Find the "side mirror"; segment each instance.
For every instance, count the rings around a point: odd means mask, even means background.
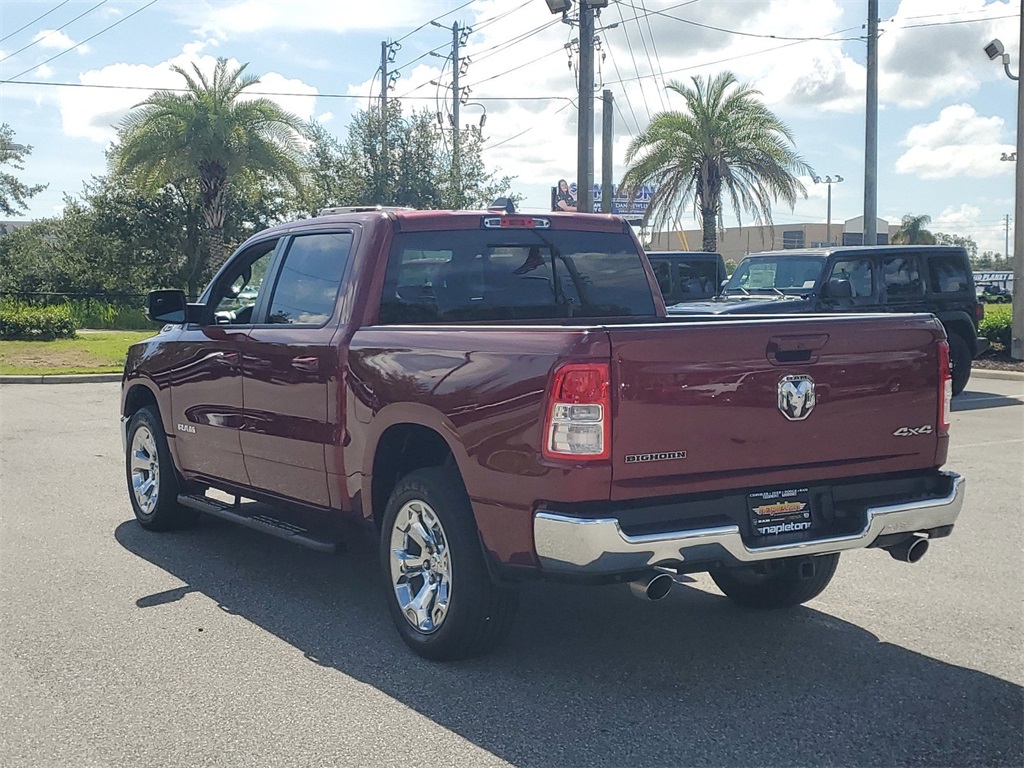
[[[171,289],[148,292],[146,306],[146,315],[152,322],[179,324],[185,323],[186,317],[186,296],[183,290]]]

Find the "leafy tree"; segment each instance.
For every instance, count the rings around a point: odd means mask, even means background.
[[[45,189],[47,185],[27,185],[19,181],[15,175],[0,171],[0,213],[7,216],[13,216],[24,212],[27,208],[27,200]],[[19,171],[24,169],[23,163],[25,158],[31,154],[32,147],[14,143],[14,133],[8,124],[0,124],[0,166],[8,164]]]
[[[772,205],[780,199],[792,209],[798,196],[806,197],[806,191],[796,176],[812,172],[810,166],[795,152],[791,130],[757,98],[761,93],[748,84],[740,84],[732,72],[724,72],[711,79],[692,78],[693,87],[674,80],[667,88],[684,99],[686,110],[659,112],[645,130],[629,144],[626,159],[628,168],[621,184],[631,196],[644,184],[656,187],[647,212],[659,226],[677,217],[684,207],[691,205],[703,224],[703,251],[717,251],[717,231],[724,228],[723,215],[726,201],[740,222],[743,211],[749,213],[757,225],[772,225]]]
[[[202,217],[209,240],[209,264],[215,267],[223,263],[225,255],[224,237],[230,187],[246,174],[258,174],[269,180],[297,187],[301,186],[301,140],[306,127],[300,119],[266,98],[242,98],[244,91],[259,82],[258,77],[243,74],[247,64],[231,70],[226,59],[220,58],[210,79],[194,64],[192,74],[177,66],[171,68],[186,80],[186,92],[156,91],[121,122],[118,144],[112,149],[112,167],[116,173],[131,176],[139,190],[151,195],[169,184],[183,190],[193,184],[197,185]]]
[[[936,244],[943,245],[959,246],[964,248],[968,255],[969,259],[973,260],[977,258],[978,254],[978,245],[971,237],[942,233],[935,233]]]
[[[894,235],[892,239],[893,244],[937,244],[936,236],[924,227],[931,222],[930,216],[926,215],[915,216],[911,214],[903,215],[900,228]]]

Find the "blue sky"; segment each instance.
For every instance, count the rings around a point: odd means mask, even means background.
[[[448,56],[453,22],[473,28],[461,53],[471,59],[459,85],[471,87],[470,105],[462,108],[462,123],[476,122],[486,107],[487,164],[515,177],[527,209],[546,210],[550,184],[575,174],[575,82],[569,43],[577,32],[550,14],[543,0],[410,0],[322,2],[315,0],[3,0],[0,10],[0,80],[17,80],[0,84],[0,120],[13,126],[18,141],[35,147],[20,178],[50,187],[32,201],[28,217],[52,216],[91,176],[103,173],[113,127],[152,88],[180,85],[168,65],[196,63],[210,70],[217,55],[245,63],[283,106],[343,137],[352,114],[378,96],[381,40],[400,41],[393,69],[402,73],[390,93],[409,109],[450,110],[442,98],[452,79]],[[665,94],[664,82],[729,69],[761,90],[765,100],[792,128],[798,150],[820,175],[839,174],[846,180],[833,188],[833,222],[856,216],[863,210],[864,83],[866,0],[613,0],[600,19],[602,48],[598,83],[616,94],[615,178],[621,178],[628,141],[659,111],[681,107],[679,98]],[[992,37],[1002,38],[1017,72],[1020,3],[1009,0],[881,0],[878,213],[895,222],[905,213],[932,215],[932,229],[972,236],[982,248],[1003,251],[1003,216],[1013,210],[1013,163],[998,159],[1015,144],[1016,85],[981,50]],[[809,198],[776,213],[776,223],[825,220],[825,188],[805,179]],[[696,226],[688,210],[680,218],[684,229]]]

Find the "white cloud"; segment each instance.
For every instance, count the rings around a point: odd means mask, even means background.
[[[978,207],[965,203],[960,203],[959,206],[949,206],[943,209],[941,213],[933,219],[929,227],[931,231],[970,237],[978,244],[979,252],[990,251],[1004,253],[1006,245],[1006,233],[1004,221],[995,219]],[[1010,240],[1012,244],[1013,222],[1011,217],[1010,224]]]
[[[1000,141],[1005,121],[999,116],[986,117],[978,115],[974,108],[966,103],[943,108],[935,122],[913,126],[901,144],[909,149],[896,160],[896,172],[916,175],[923,179],[938,179],[965,176],[984,178],[1009,173],[1011,163],[1000,162],[1000,155],[1013,149],[1010,144]]]
[[[961,98],[976,91],[981,82],[1003,76],[1001,70],[982,53],[982,48],[994,37],[1001,37],[1016,58],[1017,20],[1009,18],[995,18],[1019,13],[1019,3],[978,0],[902,0],[895,16],[881,26],[882,32],[879,43],[880,79],[879,87],[880,99],[904,107],[924,107],[950,97]]]
[[[38,44],[41,48],[65,50],[69,49],[76,45],[76,42],[61,31],[45,29],[37,33],[33,38],[33,42]],[[88,45],[80,45],[76,50],[77,53],[82,54],[88,53],[90,49]]]
[[[48,65],[44,64],[36,68],[33,72],[33,76],[43,79],[49,79],[55,74],[55,70]]]
[[[59,98],[63,129],[68,136],[88,138],[104,144],[114,139],[117,125],[136,105],[148,97],[154,88],[180,88],[184,84],[181,76],[171,71],[170,66],[175,64],[190,71],[194,62],[205,72],[212,72],[216,59],[211,56],[199,56],[184,53],[154,66],[119,63],[81,74],[79,79],[83,84],[98,85],[139,86],[139,90],[75,88],[60,89]],[[247,98],[257,98],[263,95],[307,121],[314,113],[317,89],[301,81],[272,72],[260,75],[260,83],[246,90]],[[230,66],[238,66],[239,62],[230,59]]]
[[[355,10],[353,1],[326,3],[321,0],[290,0],[284,3],[277,0],[235,0],[227,3],[190,3],[183,6],[187,21],[195,25],[201,33],[215,35],[223,39],[248,34],[267,32],[323,31],[339,33],[366,30],[390,30],[414,26],[438,14],[437,5],[419,0],[389,0],[385,12],[379,12],[373,5],[367,5],[363,11]]]

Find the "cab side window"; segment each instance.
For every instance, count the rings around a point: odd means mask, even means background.
[[[351,250],[353,233],[317,233],[295,236],[289,246],[273,292],[267,323],[323,326],[333,316],[344,271]]]
[[[919,270],[917,257],[912,256],[884,257],[882,264],[883,292],[887,299],[905,300],[922,296],[924,292],[924,287]]]
[[[253,314],[278,241],[274,239],[259,243],[251,247],[234,259],[224,276],[219,280],[207,304],[213,307],[212,322],[219,325],[247,325],[253,323]]]
[[[872,262],[868,259],[852,259],[848,260],[835,261],[828,283],[828,296],[833,299],[859,300],[860,304],[873,299],[873,269]]]

